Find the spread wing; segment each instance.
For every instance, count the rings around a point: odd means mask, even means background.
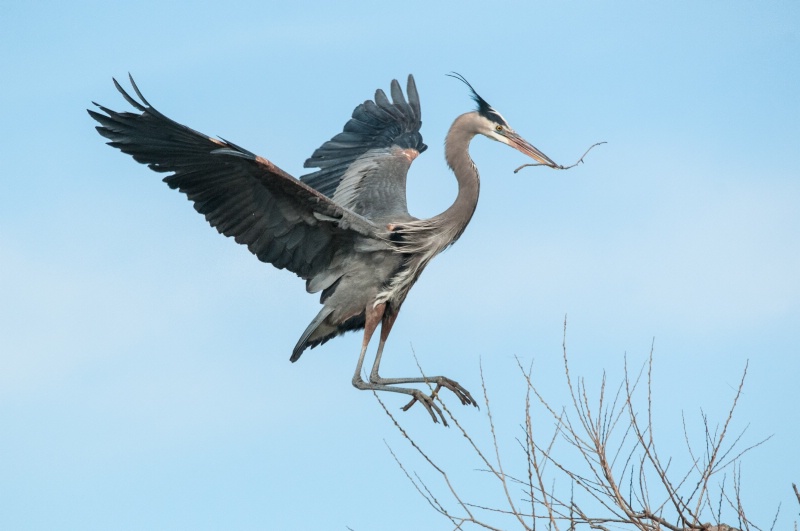
[[[110,140],[108,144],[130,155],[156,172],[171,173],[163,179],[171,188],[183,192],[210,224],[223,234],[244,245],[262,261],[291,271],[312,283],[314,277],[324,276],[336,252],[352,248],[359,236],[375,237],[380,231],[372,222],[337,204],[323,194],[288,174],[270,162],[230,142],[214,139],[169,119],[150,105],[130,78],[134,90],[140,101],[133,98],[114,80],[116,87],[138,113],[117,112],[95,103],[101,112],[89,110],[89,115],[101,124],[96,128],[100,134]]]
[[[367,100],[353,111],[351,119],[344,125],[344,130],[318,148],[305,163],[305,167],[315,167],[320,169],[301,177],[302,181],[328,197],[341,206],[367,218],[378,220],[409,218],[406,203],[406,177],[409,166],[416,156],[427,148],[419,132],[421,125],[421,112],[419,98],[413,76],[409,75],[407,86],[408,102],[405,98],[398,82],[394,79],[391,84],[391,103],[383,91],[378,88],[374,100]]]

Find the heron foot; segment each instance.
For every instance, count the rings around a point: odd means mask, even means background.
[[[425,408],[431,416],[434,423],[439,423],[440,418],[442,423],[446,428],[448,425],[447,421],[438,405],[435,403],[436,393],[440,387],[438,385],[437,388],[430,396],[421,391],[415,389],[412,393],[412,398],[410,402],[401,408],[404,411],[408,411],[415,403],[420,402]]]
[[[478,407],[477,403],[468,390],[453,380],[443,377],[439,377],[434,380],[436,382],[436,386],[429,396],[419,390],[413,393],[411,401],[402,408],[403,411],[407,411],[417,402],[421,402],[431,415],[435,423],[439,422],[434,412],[435,411],[441,419],[444,426],[448,426],[440,408],[436,405],[434,401],[438,396],[439,392],[443,387],[453,392],[463,405],[471,405]]]

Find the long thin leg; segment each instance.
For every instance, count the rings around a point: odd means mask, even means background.
[[[390,311],[389,313],[384,315],[381,326],[380,340],[374,363],[370,375],[370,382],[377,383],[384,383],[379,375],[379,368],[385,343],[397,318],[397,314]]]
[[[421,401],[432,416],[436,420],[433,410],[437,412],[445,425],[447,424],[440,410],[433,401],[442,387],[449,389],[457,396],[463,405],[473,405],[477,407],[477,403],[468,391],[456,381],[443,376],[420,377],[410,378],[382,378],[379,374],[379,369],[385,343],[396,319],[397,314],[392,312],[384,313],[381,326],[380,340],[374,364],[370,373],[369,382],[378,388],[411,394],[413,399],[402,409],[407,411],[416,401]],[[429,396],[415,390],[396,387],[386,387],[401,384],[415,384],[413,383],[436,384],[435,388]]]
[[[397,387],[373,381],[372,376],[369,383],[364,381],[361,374],[367,348],[373,334],[378,325],[384,318],[386,304],[380,304],[375,306],[368,306],[365,313],[365,327],[361,350],[352,382],[355,387],[361,390],[388,391],[412,395],[412,400],[410,404],[420,401],[432,417],[433,421],[438,423],[437,413],[443,424],[448,425],[440,409],[433,401],[433,395],[429,397],[417,389]],[[377,369],[384,345],[394,319],[392,316],[388,327],[382,326],[381,339],[376,362],[373,370],[377,375]]]
[[[352,380],[352,384],[359,389],[368,389],[361,376],[362,368],[367,348],[373,334],[378,325],[382,320],[385,309],[385,304],[380,304],[376,306],[368,306],[365,312],[365,323],[364,334],[362,342],[362,346],[354,375]]]

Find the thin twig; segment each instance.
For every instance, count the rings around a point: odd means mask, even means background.
[[[386,414],[392,421],[395,426],[403,436],[412,446],[417,452],[421,456],[427,461],[430,466],[440,474],[447,485],[449,490],[458,503],[465,511],[469,516],[468,520],[477,523],[477,521],[469,510],[467,505],[460,497],[446,472],[437,465],[417,444],[409,435],[387,408],[375,391],[374,396],[379,403]],[[453,517],[446,512],[441,514],[445,514],[452,522]],[[489,526],[484,526],[488,528],[495,529]]]
[[[481,383],[484,397],[484,401],[486,405],[486,411],[489,422],[495,454],[497,462],[497,467],[500,473],[499,477],[510,508],[524,528],[528,528],[516,507],[510,494],[504,472],[494,422],[491,410],[489,398],[481,363],[479,363]]]
[[[550,167],[554,169],[565,170],[575,167],[579,164],[584,162],[584,157],[595,147],[599,145],[607,143],[606,141],[596,143],[589,147],[579,159],[573,164],[568,166],[558,165],[553,165],[545,163],[535,163],[525,164],[515,169],[514,172],[515,173],[519,172],[522,168],[528,167],[539,166],[546,166]]]
[[[629,368],[627,356],[624,365],[624,377],[613,398],[605,394],[612,389],[604,372],[599,383],[599,394],[583,377],[573,372],[567,353],[565,316],[562,344],[563,370],[572,405],[558,409],[551,406],[532,382],[532,366],[526,369],[516,360],[527,387],[521,436],[515,438],[527,461],[527,469],[509,473],[504,470],[507,458],[501,450],[502,432],[490,404],[490,396],[481,364],[480,375],[488,425],[486,434],[495,453],[484,452],[442,401],[438,401],[444,413],[484,465],[480,470],[499,482],[505,497],[500,508],[461,500],[445,471],[426,455],[380,401],[381,406],[401,433],[436,472],[440,474],[455,500],[448,509],[442,497],[437,498],[421,478],[398,462],[400,468],[431,507],[449,520],[454,529],[464,529],[472,525],[488,529],[497,529],[484,517],[512,517],[526,530],[546,528],[555,531],[562,525],[571,531],[582,525],[597,529],[635,528],[641,531],[689,531],[734,529],[722,523],[723,512],[737,519],[740,530],[759,529],[745,514],[741,497],[741,456],[766,441],[762,441],[740,451],[744,430],[731,442],[734,411],[742,394],[747,365],[724,422],[717,425],[701,410],[705,452],[698,452],[703,447],[691,445],[686,419],[682,414],[683,435],[691,462],[685,471],[672,457],[663,461],[657,450],[659,438],[655,437],[654,344],[650,347],[650,355],[637,374]],[[733,469],[733,482],[710,483],[710,478],[731,464]],[[554,423],[552,438],[548,432],[543,438],[537,416],[540,411]],[[581,462],[578,466],[554,454],[565,444]],[[575,498],[575,485],[585,493],[590,505]],[[570,485],[569,498],[560,497],[564,492],[560,478],[566,478]],[[635,401],[647,407],[646,411],[636,410]],[[793,484],[795,495],[800,503],[800,490]],[[707,514],[715,523],[701,523]],[[530,400],[534,394],[539,401],[539,406]],[[771,528],[777,525],[777,512]],[[553,450],[557,439],[561,444]]]

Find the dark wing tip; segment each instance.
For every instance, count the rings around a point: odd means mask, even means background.
[[[395,78],[391,82],[390,86],[392,98],[394,104],[403,106],[407,105],[407,103],[399,83]]]
[[[408,99],[408,102],[413,111],[418,119],[421,119],[421,108],[419,96],[413,75],[409,74],[407,82],[407,87],[406,91]]]
[[[129,80],[133,88],[137,95],[140,99],[143,104],[148,107],[152,107],[143,95],[139,89],[130,72],[128,74]]]
[[[130,105],[134,107],[138,110],[144,112],[147,108],[141,103],[137,101],[131,96],[127,92],[115,78],[111,78],[116,88]]]

